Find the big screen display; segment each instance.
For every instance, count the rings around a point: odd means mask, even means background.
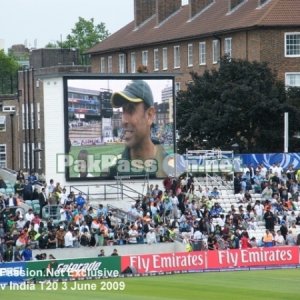
[[[104,179],[114,179],[120,176],[140,177],[145,176],[152,178],[162,178],[168,175],[174,164],[175,135],[174,120],[174,78],[169,76],[161,77],[143,75],[139,76],[107,77],[80,76],[64,77],[65,119],[65,165],[66,181]]]

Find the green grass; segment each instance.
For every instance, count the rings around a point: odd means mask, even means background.
[[[42,290],[40,284],[36,285],[36,290],[32,291],[13,291],[8,289],[0,292],[1,299],[10,300],[14,300],[20,297],[24,300],[61,300],[120,299],[124,300],[177,299],[183,300],[187,299],[224,300],[230,299],[245,300],[257,300],[261,299],[266,300],[270,299],[275,300],[291,300],[299,299],[300,287],[300,269],[288,269],[284,270],[272,270],[250,271],[199,273],[162,276],[108,279],[103,280],[83,281],[79,281],[79,283],[86,284],[96,284],[97,290],[93,291],[86,291],[71,290],[75,282],[64,283],[67,290],[63,290],[62,283],[58,283],[58,290],[54,290],[50,291]],[[108,286],[109,282],[118,287],[120,282],[124,282],[127,287],[122,291],[103,290],[103,287]]]

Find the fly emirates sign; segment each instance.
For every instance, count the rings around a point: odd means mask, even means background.
[[[208,268],[221,268],[240,267],[263,266],[280,265],[284,265],[299,264],[299,247],[286,247],[284,246],[282,247],[256,248],[246,249],[228,250],[212,251],[208,253]]]
[[[197,270],[205,268],[204,261],[205,263],[205,252],[191,252],[189,253],[170,253],[164,254],[142,255],[135,255],[122,257],[122,270],[126,269],[128,266],[133,267],[137,270],[138,273],[160,272],[164,271],[164,272],[180,270]]]
[[[210,251],[198,251],[187,253],[174,253],[145,255],[134,255],[122,257],[122,265],[121,269],[124,270],[128,267],[134,267],[138,273],[160,272],[179,271],[192,271],[219,268],[219,269],[226,268],[240,267],[263,266],[288,265],[299,264],[299,247],[272,247],[270,248],[234,249],[230,250]]]

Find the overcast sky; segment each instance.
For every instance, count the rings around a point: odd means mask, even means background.
[[[133,10],[134,0],[38,0],[2,0],[0,7],[0,47],[3,46],[5,50],[15,44],[27,44],[28,47],[33,47],[42,48],[49,42],[54,42],[62,39],[64,40],[80,17],[87,19],[94,18],[94,23],[98,24],[102,22],[105,23],[107,30],[112,34],[130,22],[134,19],[134,12]]]

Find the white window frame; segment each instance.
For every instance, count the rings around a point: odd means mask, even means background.
[[[191,42],[189,45],[188,43],[187,55],[188,55],[187,59],[188,63],[188,67],[192,67],[193,65],[193,45]]]
[[[37,115],[37,129],[40,129],[40,103],[36,103]]]
[[[7,119],[5,115],[1,115],[0,118],[2,119],[1,122],[3,119],[3,126],[4,127],[0,128],[0,132],[6,132],[6,121]]]
[[[106,61],[105,57],[101,57],[100,60],[100,73],[106,73]]]
[[[27,166],[29,162],[30,155],[29,152],[30,154],[29,147],[29,143],[23,143],[23,169],[27,169],[28,166]],[[26,162],[26,155],[27,157],[27,165]],[[26,154],[27,152],[27,156]]]
[[[232,39],[231,37],[229,38],[225,38],[224,43],[224,54],[228,56],[230,58],[232,58]]]
[[[157,48],[153,50],[155,51],[153,53],[154,57],[154,71],[158,71],[159,69],[159,49]]]
[[[29,116],[28,111],[28,105],[26,105],[27,110],[26,111],[26,125],[25,122],[25,104],[22,104],[22,129],[25,130],[25,125],[27,130],[28,128],[29,130],[29,121],[28,114]]]
[[[125,73],[125,54],[121,53],[119,55],[119,73]]]
[[[213,64],[218,64],[220,59],[220,41],[218,40],[213,40],[212,51],[213,51],[212,55],[213,53]]]
[[[107,71],[108,73],[112,73],[113,69],[112,71],[112,56],[108,56],[107,63]]]
[[[300,72],[289,72],[285,73],[285,83],[286,87],[300,87]],[[291,84],[289,81],[288,83],[288,78],[291,76],[299,77],[298,81],[299,81],[298,85],[296,81],[294,84]]]
[[[206,65],[206,42],[199,42],[199,65]]]
[[[168,68],[168,51],[167,47],[164,47],[162,50],[163,67],[162,65],[163,70],[167,70]]]
[[[137,70],[136,65],[136,54],[135,52],[131,52],[130,55],[130,61],[131,73],[136,73]]]
[[[175,46],[174,47],[174,69],[176,69],[180,68],[180,47],[181,46],[177,45]]]
[[[29,129],[34,129],[34,125],[35,121],[34,123],[35,119],[34,121],[35,114],[34,116],[34,105],[32,102],[30,108],[31,106],[31,113],[30,111],[31,119],[31,128]]]
[[[7,149],[6,144],[0,144],[0,167],[2,168],[6,168],[7,166]],[[1,159],[2,155],[4,155],[4,159]]]
[[[176,96],[179,90],[180,92],[181,87],[180,82],[175,82],[175,94]]]
[[[143,50],[142,53],[142,65],[148,67],[148,50]]]
[[[300,57],[300,32],[287,32],[289,33],[285,33],[285,57]],[[297,47],[298,49],[298,54],[288,54],[287,47],[288,49],[288,45],[287,40],[289,36],[291,36],[292,35],[297,35],[299,38],[298,44],[294,47]]]

